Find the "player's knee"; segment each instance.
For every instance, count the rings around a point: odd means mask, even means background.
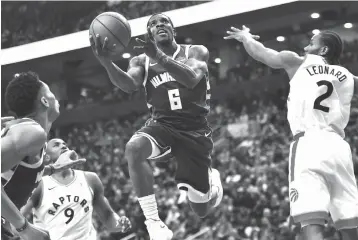
[[[302,225],[302,233],[303,239],[312,240],[323,240],[324,238],[323,231],[324,233],[324,224],[317,224],[311,223],[307,224],[301,223]]]
[[[144,161],[149,155],[151,150],[151,146],[149,141],[146,138],[142,137],[137,137],[139,138],[132,139],[126,144],[125,151],[125,157],[129,163],[133,163],[137,161]]]
[[[209,211],[209,204],[211,196],[210,190],[205,194],[202,193],[190,186],[187,186],[188,189],[187,194],[188,199],[191,207],[194,212],[201,218],[203,218],[207,216]]]
[[[201,218],[205,218],[207,216],[209,211],[209,207],[207,203],[194,203],[189,201],[189,203],[193,211],[197,216]]]

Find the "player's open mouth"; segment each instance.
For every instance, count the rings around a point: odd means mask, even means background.
[[[70,149],[67,148],[65,149],[63,149],[60,154],[62,154]]]
[[[162,29],[158,31],[157,34],[160,35],[167,35],[167,32],[164,30]]]

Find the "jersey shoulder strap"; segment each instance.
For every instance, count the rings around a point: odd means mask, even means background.
[[[186,58],[189,58],[189,49],[190,49],[192,45],[185,45],[185,54]]]
[[[148,76],[149,66],[150,59],[146,54],[145,57],[145,67],[144,65],[145,69],[145,74],[143,84],[144,88],[146,85],[146,84]]]
[[[86,176],[86,172],[84,171],[78,170],[74,170],[76,175],[77,175],[77,179],[82,182],[85,186],[82,187],[87,187],[92,196],[93,198],[94,196],[94,191],[91,186],[92,185],[88,182],[88,178]]]

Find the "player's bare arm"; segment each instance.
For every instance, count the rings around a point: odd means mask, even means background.
[[[43,182],[41,181],[26,204],[20,210],[21,214],[26,217],[31,213],[33,208],[36,208],[40,206],[42,200],[43,192]]]
[[[135,40],[142,45],[135,48],[143,49],[146,55],[155,60],[163,67],[180,83],[189,88],[193,89],[208,71],[207,63],[209,58],[209,52],[207,48],[201,45],[192,46],[189,52],[189,59],[184,62],[175,60],[173,59],[158,48],[156,44],[151,36],[150,29],[145,36],[145,41],[138,38]]]
[[[100,40],[101,36],[97,35],[98,36],[90,36],[90,40],[91,46],[95,56],[106,70],[112,83],[123,91],[129,93],[130,93],[139,89],[144,80],[144,71],[145,73],[144,65],[143,56],[139,56],[132,58],[129,64],[128,71],[126,72],[121,69],[115,64],[110,60],[109,52],[106,49],[106,44],[108,43],[108,39],[109,38],[105,37],[102,45],[99,40]]]
[[[235,39],[243,43],[245,49],[250,56],[256,60],[261,62],[267,65],[272,68],[279,69],[285,69],[289,76],[291,78],[302,63],[304,58],[299,56],[298,54],[291,51],[283,51],[279,52],[275,50],[266,47],[261,43],[256,40],[260,36],[253,35],[248,31],[250,30],[243,25],[243,30],[238,29],[234,27],[231,27],[231,31],[227,31],[228,36],[224,37],[224,39]]]
[[[2,173],[9,170],[18,164],[22,161],[24,157],[29,156],[33,156],[39,153],[39,150],[44,146],[46,141],[47,135],[44,129],[39,125],[21,125],[19,126],[15,126],[9,130],[9,131],[5,136],[1,138],[1,151],[2,155],[1,168]]]
[[[160,49],[158,53],[157,58],[158,63],[162,65],[171,75],[175,77],[177,81],[189,88],[194,88],[204,76],[208,71],[207,63],[209,58],[209,53],[208,49],[204,46],[200,45],[194,45],[189,50],[189,55],[187,60],[183,62],[175,60],[165,54],[161,51]]]
[[[114,211],[111,207],[107,199],[104,195],[104,188],[102,183],[97,174],[92,172],[85,172],[86,179],[92,189],[94,193],[93,206],[94,210],[99,216],[102,222],[110,232],[124,232],[128,231],[131,227],[130,221],[125,217],[119,217]]]
[[[24,125],[22,126],[14,126],[8,133],[5,137],[1,138],[1,147],[2,159],[1,163],[2,173],[9,170],[21,162],[22,159],[26,156],[31,156],[36,155],[39,151],[44,145],[46,141],[47,134],[40,126],[34,125]],[[2,185],[1,202],[1,206],[2,216],[10,222],[16,228],[20,228],[26,224],[26,219],[20,212],[14,204],[9,198],[4,190]]]

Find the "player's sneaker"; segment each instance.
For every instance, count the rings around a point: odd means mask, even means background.
[[[218,206],[222,200],[223,196],[223,189],[221,181],[220,174],[218,170],[212,168],[211,177],[212,188],[213,187],[218,187],[219,190],[216,197],[215,202],[213,206],[214,208]]]
[[[150,240],[171,240],[173,236],[173,233],[162,221],[158,220],[149,219],[145,221],[150,238]]]

